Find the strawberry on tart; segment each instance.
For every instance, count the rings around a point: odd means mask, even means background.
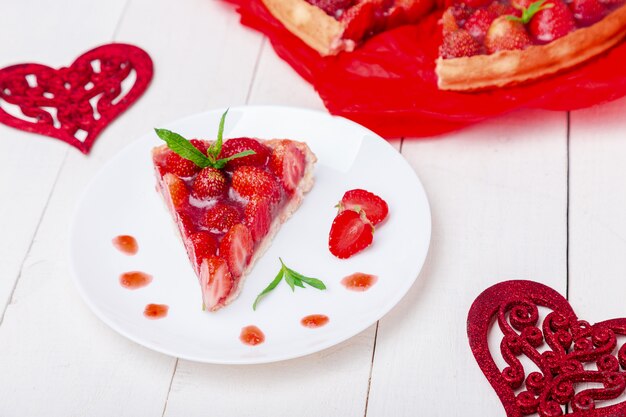
[[[296,35],[303,41],[322,55],[333,55],[343,51],[351,51],[365,39],[377,33],[408,23],[416,22],[434,6],[434,0],[262,0],[270,12],[288,29]]]
[[[152,156],[157,179],[157,186],[175,222],[201,286],[204,309],[215,311],[227,305],[237,297],[242,288],[246,276],[268,247],[281,225],[300,207],[303,197],[313,186],[313,171],[316,157],[305,143],[284,139],[265,140],[250,138],[237,138],[221,141],[226,112],[223,114],[216,142],[194,139],[189,141],[174,132],[156,128],[157,135],[167,143],[153,149]]]

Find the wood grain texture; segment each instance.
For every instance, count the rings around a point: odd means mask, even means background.
[[[419,141],[405,140],[402,151],[422,180],[429,196],[433,218],[432,242],[427,262],[417,283],[401,303],[387,316],[380,321],[367,415],[371,417],[421,415],[449,417],[470,415],[499,416],[503,413],[500,403],[475,363],[467,343],[466,318],[471,303],[481,291],[497,282],[509,279],[531,279],[548,284],[564,293],[566,286],[566,255],[567,161],[566,118],[564,113],[526,112],[495,120],[444,138]]]
[[[120,24],[117,40],[135,43],[147,49],[155,61],[155,78],[151,88],[131,109],[104,132],[89,157],[70,151],[63,166],[53,193],[24,264],[24,268],[0,330],[0,374],[15,376],[0,379],[0,416],[66,416],[70,415],[109,416],[162,416],[176,359],[149,351],[131,342],[111,330],[90,313],[71,283],[67,258],[68,232],[77,199],[101,166],[134,139],[159,124],[218,105],[243,102],[247,94],[255,67],[230,50],[237,50],[243,56],[256,56],[262,41],[250,32],[243,31],[240,37],[226,36],[238,24],[234,14],[217,2],[186,2],[174,5],[166,0],[130,3]],[[227,74],[234,80],[233,84],[221,90],[220,95],[211,94]],[[201,51],[202,47],[210,48],[189,62],[184,62],[192,51]],[[165,21],[179,31],[164,31],[162,26],[154,23]],[[120,15],[109,23],[109,42]],[[80,12],[87,15],[99,11],[92,9]],[[18,172],[7,172],[3,166],[3,172],[17,177]],[[220,55],[220,63],[211,52]],[[19,169],[17,164],[9,168]]]
[[[591,322],[626,316],[626,305],[623,300],[626,289],[626,121],[624,115],[626,108],[626,100],[623,99],[603,106],[571,113],[570,164],[570,210],[569,214],[570,232],[570,275],[569,290],[570,300],[580,317]]]
[[[0,312],[5,310],[37,228],[54,186],[61,165],[68,152],[76,152],[60,141],[24,132],[0,124],[0,164],[3,173],[0,177],[0,229],[0,269],[2,278],[0,282]],[[41,4],[35,0],[13,1],[4,0],[0,4],[2,19],[0,26],[0,37],[2,44],[0,51],[0,67],[26,62],[40,62],[55,67],[68,65],[81,53],[98,45],[110,41],[126,0],[117,0],[93,6],[85,2],[66,0]],[[84,36],[74,36],[80,30]],[[46,36],[52,32],[55,36]]]

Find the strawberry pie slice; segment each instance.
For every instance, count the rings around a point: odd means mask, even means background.
[[[451,5],[442,16],[443,40],[436,66],[439,88],[449,90],[475,90],[509,85],[535,79],[574,67],[606,51],[621,41],[626,35],[626,0],[500,0],[466,0]]]
[[[289,30],[322,55],[333,55],[343,51],[351,51],[363,40],[375,34],[403,24],[415,22],[429,11],[434,6],[434,0],[262,0],[270,12]]]
[[[237,138],[221,141],[226,112],[223,114],[216,142],[196,139],[189,141],[176,133],[162,129],[156,129],[157,135],[167,143],[153,149],[152,154],[157,180],[157,186],[175,222],[201,286],[204,309],[215,311],[225,306],[237,297],[242,288],[246,276],[251,270],[256,260],[262,256],[281,226],[300,207],[303,197],[313,186],[313,171],[316,157],[305,143],[286,139],[265,140],[252,138]]]

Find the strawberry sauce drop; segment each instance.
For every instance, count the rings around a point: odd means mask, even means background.
[[[340,281],[348,290],[362,292],[367,290],[371,287],[377,282],[378,278],[377,276],[358,272],[345,277]]]
[[[133,236],[127,235],[121,235],[116,237],[112,241],[114,247],[123,253],[130,256],[135,255],[138,251],[138,245],[136,240]]]
[[[119,281],[121,286],[128,289],[133,290],[138,289],[144,287],[148,285],[152,282],[153,277],[146,273],[138,271],[129,271],[131,272],[126,272],[120,275]]]
[[[160,319],[166,317],[168,313],[169,307],[168,305],[160,304],[149,304],[145,307],[143,315],[147,318],[153,320]]]
[[[301,323],[304,327],[311,328],[316,328],[324,326],[329,323],[329,317],[325,315],[316,314],[306,316],[301,319]]]
[[[263,343],[265,340],[265,335],[257,326],[251,325],[244,327],[241,331],[240,338],[241,342],[248,345],[253,346]]]

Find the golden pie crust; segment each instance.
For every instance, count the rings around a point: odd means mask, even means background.
[[[262,0],[265,5],[275,18],[277,18],[287,29],[297,36],[309,46],[317,51],[323,56],[332,55],[344,50],[349,51],[353,50],[355,46],[354,42],[350,40],[343,40],[342,36],[346,28],[341,22],[330,16],[320,8],[312,5],[304,0]]]
[[[588,27],[576,30],[565,36],[545,45],[533,45],[523,50],[501,51],[492,54],[448,59],[438,58],[436,65],[436,71],[438,78],[438,87],[443,90],[454,90],[458,91],[475,90],[511,85],[553,74],[580,64],[604,52],[618,43],[626,36],[626,3],[600,21]]]

